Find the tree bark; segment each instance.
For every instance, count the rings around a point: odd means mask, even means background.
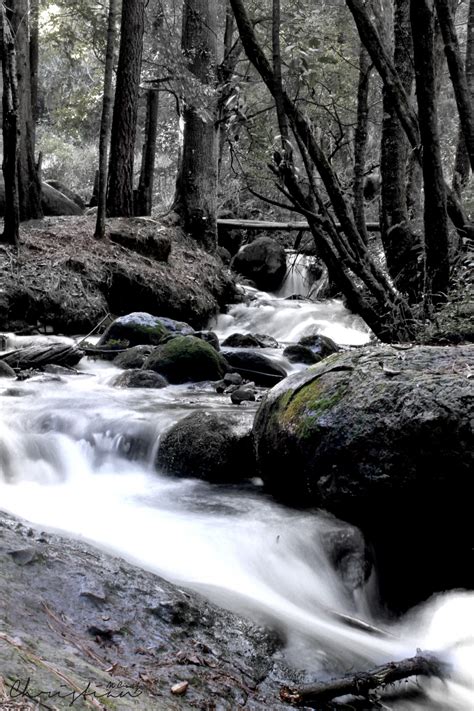
[[[135,215],[141,215],[150,216],[152,208],[156,146],[159,104],[159,93],[157,90],[149,89],[146,94],[146,104],[145,137],[142,152],[142,157],[140,177],[137,193]]]
[[[18,186],[20,210],[20,220],[26,220],[40,218],[44,215],[41,208],[41,186],[35,164],[34,127],[31,98],[29,14],[29,0],[15,0],[11,14],[11,22],[15,40],[18,93],[18,113],[19,135],[18,158]]]
[[[184,135],[181,164],[177,179],[174,209],[182,217],[184,229],[198,242],[207,249],[214,250],[217,244],[217,228],[216,223],[217,201],[218,143],[216,123],[217,113],[216,79],[217,63],[217,9],[215,0],[185,0],[184,5],[182,48],[183,53],[188,62],[189,71],[199,82],[203,89],[200,102],[206,104],[199,106],[199,99],[192,102],[188,99],[185,103],[184,114]]]
[[[32,112],[33,145],[36,146],[36,124],[38,120],[38,77],[39,55],[39,0],[30,0],[30,45],[29,49],[30,59],[31,102]]]
[[[434,15],[428,0],[411,0],[410,13],[413,43],[419,123],[423,153],[422,161],[424,189],[424,220],[426,271],[425,280],[425,298],[434,302],[441,300],[447,293],[449,286],[449,239],[447,213],[446,193],[441,160],[436,99],[436,85],[434,49]]]
[[[470,169],[470,163],[462,129],[460,128],[459,132],[455,163],[453,174],[453,188],[457,193],[459,197],[469,181]],[[474,0],[470,0],[469,7],[467,27],[465,64],[465,70],[469,91],[470,100],[474,103]]]
[[[16,246],[19,242],[19,224],[20,220],[17,175],[18,131],[18,100],[16,71],[15,45],[6,16],[6,10],[2,1],[0,7],[0,50],[2,66],[3,84],[3,98],[2,102],[3,112],[3,171],[5,186],[5,208],[4,231],[1,240]]]
[[[134,211],[133,185],[134,154],[138,111],[139,89],[143,45],[145,0],[125,0],[122,6],[121,33],[115,97],[112,125],[107,202],[107,211],[110,216],[132,216]]]
[[[407,176],[408,142],[390,94],[384,85],[383,90],[383,114],[381,152],[381,234],[389,273],[398,289],[409,296],[410,301],[419,301],[423,281],[421,256],[423,251],[422,239],[410,230],[407,201]],[[395,0],[394,15],[393,63],[406,93],[410,97],[414,77],[413,66],[413,50],[410,21],[410,0]]]
[[[101,240],[105,235],[106,199],[107,183],[108,146],[111,128],[111,114],[113,102],[113,72],[116,41],[116,26],[118,6],[118,0],[110,0],[109,4],[106,53],[105,59],[104,82],[102,110],[99,143],[99,158],[97,204],[97,217],[94,237]]]
[[[464,68],[449,0],[435,0],[436,10],[443,38],[446,56],[459,114],[460,124],[472,170],[474,170],[474,109],[465,70]]]
[[[354,184],[353,188],[354,196],[354,212],[357,227],[363,238],[366,243],[368,242],[365,214],[364,189],[365,165],[368,135],[368,123],[369,113],[368,100],[370,84],[370,80],[371,60],[365,48],[361,43],[359,54],[359,75],[357,99],[357,122],[354,139]]]

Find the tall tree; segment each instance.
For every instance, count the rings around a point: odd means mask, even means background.
[[[441,158],[436,99],[436,84],[434,46],[434,14],[429,0],[410,0],[410,14],[413,42],[417,98],[420,133],[423,151],[422,158],[424,193],[424,220],[426,267],[425,290],[428,299],[437,300],[447,293],[449,286],[449,241],[446,194]]]
[[[370,83],[371,60],[364,46],[361,44],[359,54],[359,76],[357,96],[357,121],[354,138],[354,213],[357,226],[366,243],[368,239],[365,216],[364,193],[364,187],[365,165],[368,135],[369,108],[368,102]]]
[[[466,186],[469,180],[470,170],[470,163],[462,128],[460,128],[459,132],[455,163],[453,174],[453,187],[459,195]],[[466,47],[465,58],[465,71],[471,102],[474,103],[474,0],[470,0],[469,5],[467,27]]]
[[[120,44],[114,108],[113,113],[107,199],[107,208],[109,216],[132,216],[134,212],[133,183],[134,154],[136,133],[144,30],[146,0],[124,0],[122,7]]]
[[[9,14],[15,39],[18,92],[18,115],[19,137],[18,164],[18,182],[20,213],[21,220],[35,219],[43,216],[41,204],[41,186],[35,163],[34,127],[31,86],[30,43],[29,20],[30,5],[29,0],[15,0]]]
[[[146,93],[146,105],[145,134],[142,152],[142,158],[140,176],[138,187],[136,194],[135,214],[148,216],[151,215],[153,192],[155,160],[158,124],[159,102],[159,92],[155,89],[148,89]]]
[[[189,70],[201,88],[192,99],[187,97],[184,110],[184,136],[181,165],[177,179],[174,209],[181,216],[185,230],[195,239],[207,249],[215,249],[217,242],[216,212],[217,206],[218,142],[216,122],[217,103],[216,88],[217,49],[217,7],[216,0],[185,0],[183,11],[182,51],[187,61]]]
[[[3,86],[3,166],[2,164],[5,186],[5,209],[3,241],[17,246],[19,239],[19,223],[20,219],[19,208],[17,175],[18,139],[18,101],[16,69],[15,44],[7,18],[4,4],[2,0],[0,7],[0,57],[2,64]]]
[[[105,233],[106,200],[107,178],[108,145],[109,141],[111,124],[111,113],[113,102],[113,73],[116,38],[116,28],[118,0],[110,0],[108,16],[107,39],[105,62],[103,100],[99,142],[99,160],[97,201],[97,218],[95,232],[95,238],[103,238]]]

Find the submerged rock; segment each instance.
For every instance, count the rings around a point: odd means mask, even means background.
[[[216,351],[213,347],[201,339],[193,336],[178,336],[168,341],[154,350],[145,362],[145,368],[158,372],[166,378],[169,383],[176,384],[188,382],[213,381],[221,379],[228,369],[228,365],[222,355]]]
[[[246,418],[212,414],[208,412],[196,412],[179,421],[166,432],[161,439],[156,462],[158,469],[176,476],[197,478],[212,482],[235,482],[251,478],[255,471],[255,459],[253,451],[252,428],[252,415]]]
[[[113,380],[112,385],[116,387],[129,388],[162,388],[167,386],[167,382],[164,377],[154,371],[141,369],[129,369],[119,375]]]
[[[462,346],[442,348],[419,347],[403,350],[388,347],[366,348],[353,352],[334,355],[298,374],[291,376],[268,393],[257,414],[254,427],[258,468],[268,490],[286,502],[321,507],[360,527],[374,548],[384,596],[392,605],[404,608],[437,590],[471,585],[472,555],[471,498],[474,406],[472,396],[472,382],[467,377],[467,367],[474,368],[474,347]]]

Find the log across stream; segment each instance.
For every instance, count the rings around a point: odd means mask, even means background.
[[[419,678],[424,695],[390,703],[384,707],[403,710],[471,711],[474,699],[472,672],[474,664],[474,594],[465,591],[450,592],[428,601],[398,621],[383,613],[383,602],[376,598],[376,572],[356,594],[349,594],[322,545],[325,533],[335,521],[323,514],[285,509],[262,495],[258,480],[245,487],[214,487],[203,482],[167,478],[155,470],[154,463],[161,433],[180,418],[198,409],[236,413],[229,399],[218,395],[210,384],[170,386],[156,391],[117,389],[110,385],[118,370],[111,363],[84,359],[79,366],[80,375],[40,376],[20,382],[0,380],[0,507],[37,525],[89,541],[173,582],[201,592],[217,604],[275,626],[286,639],[285,660],[304,671],[304,679],[324,680],[348,671],[368,669],[414,656],[419,648],[436,654],[453,670],[450,679]],[[320,330],[344,343],[362,343],[369,337],[365,329],[336,302],[298,307],[258,293],[249,307],[237,306],[219,320],[216,329],[221,337],[233,330],[265,332],[287,342],[299,339],[305,320],[315,322]],[[353,617],[367,622],[367,628],[347,624]],[[139,454],[132,456],[131,440],[140,440]],[[387,634],[373,634],[374,626]],[[12,339],[8,351],[19,345]]]

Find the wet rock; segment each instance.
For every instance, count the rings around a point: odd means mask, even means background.
[[[286,272],[286,254],[284,249],[272,238],[263,236],[242,247],[232,260],[231,267],[234,271],[251,280],[255,283],[258,289],[265,291],[275,291],[281,284]]]
[[[144,312],[134,312],[116,319],[106,330],[98,342],[98,346],[109,346],[115,342],[126,343],[131,347],[139,345],[157,345],[162,342],[165,336],[169,334],[169,330],[160,318]]]
[[[217,251],[217,253],[222,260],[222,262],[226,265],[230,265],[231,259],[232,261],[232,256],[230,252],[224,247],[220,246],[218,246]]]
[[[34,548],[29,547],[16,550],[8,551],[8,554],[10,557],[17,565],[22,566],[28,565],[38,560],[38,551]]]
[[[361,531],[354,526],[344,525],[335,522],[333,527],[323,533],[322,542],[330,560],[342,579],[348,591],[352,593],[364,586],[373,569],[372,558]]]
[[[154,346],[148,345],[140,345],[127,349],[116,356],[113,361],[115,366],[127,369],[137,369],[142,368],[145,362],[154,350]]]
[[[472,383],[467,376],[474,366],[474,347],[415,347],[404,350],[385,347],[370,347],[333,355],[302,373],[291,376],[268,393],[256,416],[254,430],[259,472],[268,490],[288,503],[300,503],[325,509],[360,528],[374,551],[383,596],[394,608],[404,609],[436,591],[471,585],[472,555],[471,498],[474,407],[472,397]]]
[[[156,462],[158,469],[175,476],[197,478],[212,482],[232,482],[252,478],[255,470],[251,427],[252,415],[246,418],[217,415],[206,412],[196,412],[182,419],[163,435],[161,439]]]
[[[294,344],[289,346],[283,351],[283,355],[292,363],[303,363],[309,365],[315,364],[321,360],[321,357],[315,354],[309,347],[298,344]]]
[[[254,402],[256,398],[254,389],[249,387],[239,387],[231,393],[231,400],[233,404],[239,405],[243,402],[247,401]]]
[[[127,388],[162,388],[167,386],[168,384],[165,378],[159,374],[151,370],[137,369],[129,369],[119,375],[113,380],[112,385],[116,387]]]
[[[243,234],[242,230],[234,230],[225,228],[221,226],[218,226],[218,243],[219,247],[224,249],[233,257],[239,250],[243,241]]]
[[[6,363],[4,361],[0,360],[0,378],[3,377],[15,377],[16,374],[12,367]]]
[[[220,351],[220,347],[219,340],[216,334],[212,331],[197,331],[192,333],[195,337],[200,338],[211,345],[216,351]]]
[[[251,334],[233,333],[224,340],[222,344],[223,347],[248,348],[256,348],[260,347],[259,341]]]
[[[318,334],[303,336],[299,341],[298,345],[307,347],[316,355],[321,359],[325,358],[330,355],[341,350],[334,341],[328,337]]]
[[[272,387],[286,377],[286,371],[280,366],[264,355],[250,350],[241,350],[235,351],[227,350],[223,350],[222,353],[233,370],[237,371],[244,379],[253,379],[257,385],[268,387]]]
[[[224,378],[223,381],[226,386],[232,385],[236,385],[238,386],[242,384],[243,380],[242,376],[238,373],[232,372],[224,374]]]
[[[254,337],[259,341],[260,347],[271,348],[279,348],[279,344],[277,340],[271,336],[264,334],[254,334]]]
[[[200,339],[193,336],[178,336],[154,350],[145,363],[145,368],[157,372],[164,376],[169,383],[175,384],[189,382],[213,381],[221,379],[228,368],[226,361],[220,353],[216,352],[212,346]]]

